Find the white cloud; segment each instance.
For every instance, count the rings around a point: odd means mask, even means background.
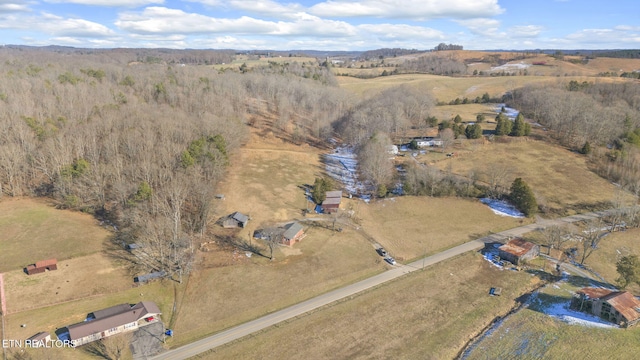
[[[422,41],[440,41],[445,39],[445,35],[441,31],[429,28],[416,26],[412,26],[401,24],[364,24],[357,27],[357,28],[362,31],[376,36],[378,39],[387,41],[410,42],[420,43]],[[431,48],[430,44],[424,44],[419,48]]]
[[[85,37],[106,37],[114,35],[112,30],[101,24],[81,19],[67,19],[51,14],[43,14],[43,17],[39,23],[30,25],[36,27],[46,33],[62,36]]]
[[[279,18],[289,18],[293,15],[304,11],[303,7],[298,4],[288,4],[284,5],[274,1],[268,0],[231,0],[227,4],[235,9],[245,11],[263,16],[271,16]]]
[[[146,7],[142,13],[134,12],[121,13],[115,25],[121,29],[135,33],[149,34],[158,33],[182,33],[186,34],[203,33],[217,33],[221,32],[249,34],[256,33],[267,33],[277,30],[276,25],[272,22],[255,19],[244,16],[237,19],[218,19],[195,13],[187,13],[181,10],[161,7]]]
[[[514,26],[509,29],[509,34],[514,37],[535,37],[539,35],[543,29],[543,27],[535,25],[525,25],[521,26]]]
[[[639,26],[620,25],[614,28],[615,30],[626,31],[640,31],[640,26]]]
[[[14,13],[19,12],[24,12],[31,11],[26,1],[14,0],[0,0],[0,14]]]
[[[478,35],[489,36],[495,36],[498,32],[500,24],[498,20],[486,18],[476,18],[478,19],[458,20],[456,22],[461,25],[468,28],[471,32]]]
[[[267,21],[244,16],[234,19],[215,18],[195,13],[187,13],[181,10],[161,7],[148,7],[142,12],[131,12],[121,13],[115,23],[120,29],[134,33],[145,34],[173,34],[177,33],[192,34],[216,33],[266,35],[294,36],[296,35],[317,37],[355,35],[355,28],[346,22],[326,20],[304,13],[295,14],[293,21]]]
[[[153,4],[163,4],[165,0],[45,0],[46,2],[51,3],[66,3],[84,5],[94,6],[113,7],[136,7],[148,5]]]
[[[309,12],[315,15],[330,17],[375,17],[417,19],[429,19],[449,17],[453,18],[464,19],[495,16],[504,12],[496,0],[477,0],[473,1],[463,0],[364,0],[360,1],[338,0],[329,0],[310,7]]]

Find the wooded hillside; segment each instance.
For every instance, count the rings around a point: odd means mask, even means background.
[[[3,48],[0,52],[2,64],[0,90],[0,196],[46,196],[54,198],[60,206],[85,211],[113,222],[119,230],[120,241],[143,243],[155,257],[145,266],[156,269],[188,271],[193,235],[204,232],[216,183],[222,176],[233,153],[245,140],[249,123],[256,117],[267,118],[286,133],[295,134],[298,142],[322,135],[331,136],[331,123],[344,111],[346,98],[337,88],[326,85],[329,72],[316,69],[288,71],[287,67],[242,73],[233,71],[220,72],[208,66],[171,65],[166,62],[136,62],[138,55],[118,53],[116,61],[110,55],[56,53],[39,50],[32,51]],[[323,75],[306,77],[310,73]]]

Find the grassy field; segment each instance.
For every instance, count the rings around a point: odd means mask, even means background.
[[[617,359],[636,359],[640,346],[637,339],[640,334],[640,327],[633,327],[626,329],[589,327],[580,325],[572,325],[561,321],[544,313],[545,308],[553,304],[569,304],[572,292],[590,284],[581,278],[570,278],[570,280],[560,282],[542,289],[536,300],[528,307],[508,317],[495,331],[478,343],[476,347],[470,353],[468,359],[496,359],[501,358],[538,359],[542,358],[555,359],[608,359],[613,357]]]
[[[545,82],[558,82],[556,78],[545,76],[519,76],[497,77],[452,77],[422,74],[406,74],[391,76],[379,77],[371,79],[360,79],[352,77],[337,77],[341,87],[361,96],[371,96],[385,89],[403,84],[414,86],[419,89],[432,92],[437,100],[446,102],[465,97],[472,99],[487,93],[491,96],[501,96],[505,91],[509,91],[527,84]]]
[[[579,211],[583,211],[590,206],[600,204],[606,205],[614,199],[618,188],[590,171],[587,164],[587,158],[564,148],[540,141],[529,139],[524,139],[507,143],[491,143],[467,148],[453,149],[459,155],[454,158],[449,158],[445,161],[438,161],[434,164],[442,169],[466,176],[472,171],[483,173],[489,172],[492,166],[503,166],[509,169],[508,183],[510,184],[516,177],[520,177],[532,188],[540,204],[546,205],[552,213],[567,214],[572,214]],[[420,159],[428,162],[430,158]],[[481,180],[486,177],[480,176]]]
[[[20,269],[37,261],[52,258],[63,260],[94,253],[102,250],[105,240],[111,235],[108,231],[98,226],[96,220],[88,214],[55,209],[52,205],[44,201],[25,198],[15,199],[4,197],[0,203],[0,266],[0,272]]]
[[[99,252],[91,255],[65,260],[58,262],[58,270],[34,275],[26,275],[21,269],[5,273],[5,289],[7,296],[7,309],[9,313],[19,312],[30,309],[49,306],[52,304],[105,294],[110,294],[131,288],[133,284],[133,279],[122,266],[118,266],[112,259]]]
[[[398,260],[408,260],[435,253],[471,240],[487,235],[491,232],[497,232],[522,225],[521,220],[509,217],[502,217],[494,214],[489,208],[478,201],[458,198],[438,198],[407,196],[382,200],[369,204],[360,203],[356,208],[357,216],[362,219],[361,223],[364,230],[370,234]]]
[[[621,232],[616,232],[609,235],[601,241],[598,249],[586,260],[586,264],[614,285],[619,275],[616,270],[616,263],[620,257],[630,255],[636,255],[640,256],[640,248],[638,245],[638,239],[640,235],[640,229],[631,229]],[[636,284],[630,284],[627,289],[635,294],[640,294],[640,286]]]
[[[489,337],[480,343],[467,359],[471,360],[480,359],[574,359],[637,359],[637,354],[640,349],[637,339],[640,335],[640,328],[620,329],[604,329],[565,324],[547,315],[533,310],[525,309],[510,317],[504,321],[500,328]]]
[[[347,284],[381,272],[387,268],[368,241],[355,232],[346,229],[339,233],[319,228],[312,228],[307,231],[307,236],[291,250],[287,248],[279,249],[275,254],[275,261],[253,255],[249,260],[242,253],[240,259],[235,260],[235,265],[226,266],[208,267],[208,263],[215,260],[207,258],[216,254],[204,254],[200,269],[192,275],[174,328],[176,336],[170,341],[169,346],[178,346],[237,324],[247,321]]]
[[[490,322],[494,317],[507,312],[514,304],[513,299],[537,282],[536,278],[524,272],[503,271],[491,266],[477,253],[468,253],[421,272],[413,273],[397,281],[383,285],[347,301],[336,304],[311,314],[271,328],[258,334],[200,356],[203,359],[230,359],[241,358],[264,359],[306,358],[311,359],[442,359],[453,358],[467,341]],[[493,286],[501,286],[504,290],[502,297],[488,297],[487,290]]]
[[[463,105],[446,105],[434,107],[430,115],[434,116],[440,120],[453,120],[456,115],[460,115],[463,122],[475,122],[477,114],[481,114],[485,115],[485,123],[490,122],[492,125],[490,130],[495,130],[495,125],[494,121],[497,114],[492,107],[492,105],[484,104],[465,104]]]
[[[249,145],[241,149],[235,161],[238,165],[231,168],[225,180],[219,184],[219,191],[225,195],[225,200],[217,202],[214,216],[224,216],[236,211],[250,215],[251,219],[248,224],[247,232],[252,231],[260,226],[302,217],[302,210],[307,207],[304,192],[300,187],[304,184],[313,184],[315,177],[321,176],[324,169],[320,162],[320,152],[316,149],[307,146],[301,147],[291,145],[275,138],[260,139],[255,135]]]

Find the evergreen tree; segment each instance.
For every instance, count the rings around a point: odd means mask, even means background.
[[[512,129],[509,135],[518,137],[526,135],[525,134],[526,126],[523,115],[520,112],[515,119]]]
[[[525,216],[530,217],[534,215],[537,211],[538,205],[532,190],[530,188],[521,178],[516,178],[512,184],[511,189],[510,198],[515,207],[522,212]]]
[[[432,127],[436,127],[438,124],[438,119],[434,116],[428,116],[425,121],[427,125],[427,126]]]
[[[476,121],[477,123],[481,123],[485,121],[485,115],[483,114],[478,114],[476,117]]]
[[[476,123],[472,125],[468,125],[465,130],[465,134],[468,139],[477,139],[481,138],[482,134],[482,129],[480,125]]]
[[[588,155],[592,151],[590,143],[587,140],[583,146],[580,152],[583,154]]]
[[[322,177],[319,178],[316,178],[314,184],[313,188],[311,192],[313,200],[317,204],[321,204],[325,200],[326,196],[326,191],[329,191],[333,185],[329,179]]]
[[[455,124],[460,124],[462,121],[462,119],[460,115],[458,113],[453,120]]]
[[[507,135],[511,133],[513,123],[509,120],[507,116],[502,113],[500,113],[500,114],[496,116],[496,135]]]

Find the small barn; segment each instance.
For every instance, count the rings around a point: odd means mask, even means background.
[[[57,259],[48,259],[50,260],[39,261],[34,264],[30,264],[25,268],[25,272],[30,275],[41,273],[48,271],[57,270]]]
[[[516,239],[512,239],[503,245],[498,248],[499,252],[499,257],[504,260],[508,261],[518,266],[524,259],[524,261],[533,259],[539,256],[540,252],[539,244],[537,245],[519,238],[514,238]]]
[[[231,214],[223,221],[223,227],[228,228],[234,228],[238,227],[245,228],[249,220],[249,216],[246,215],[239,212],[235,212]]]
[[[596,288],[589,287],[579,290],[572,299],[571,307],[579,311],[587,312],[623,327],[627,327],[637,324],[640,320],[640,300],[627,291],[618,291],[602,288]]]
[[[304,236],[304,231],[302,225],[296,222],[292,222],[284,226],[285,231],[283,232],[282,237],[281,243],[286,245],[291,246],[297,242],[299,242]]]
[[[147,274],[141,275],[134,277],[134,282],[139,283],[144,283],[152,280],[157,279],[163,278],[167,276],[167,273],[164,271],[156,271],[158,272],[154,272]]]
[[[322,202],[321,207],[323,212],[329,214],[337,212],[341,203],[342,191],[327,191],[325,194],[325,200]]]

